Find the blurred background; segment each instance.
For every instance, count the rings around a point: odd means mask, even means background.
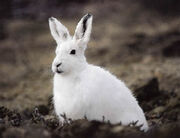
[[[47,105],[49,100],[52,96],[52,82],[53,74],[51,71],[51,63],[55,55],[54,51],[57,45],[50,34],[48,23],[48,18],[52,16],[58,18],[70,31],[73,36],[75,27],[82,16],[87,13],[93,14],[94,18],[91,39],[86,54],[88,62],[97,65],[104,67],[123,80],[130,88],[134,92],[145,112],[149,122],[157,122],[162,125],[164,120],[176,122],[180,120],[180,58],[180,0],[174,0],[112,0],[46,0],[1,0],[0,3],[0,106],[4,106],[10,109],[22,111],[26,109],[41,105]],[[163,114],[163,118],[159,119]]]

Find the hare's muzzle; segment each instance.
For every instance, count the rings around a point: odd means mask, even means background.
[[[57,69],[56,72],[60,74],[61,73],[63,73],[63,71]]]

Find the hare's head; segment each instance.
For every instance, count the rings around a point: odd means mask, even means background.
[[[86,59],[84,55],[84,52],[86,48],[90,37],[92,25],[92,15],[88,14],[87,14],[80,20],[76,28],[75,33],[73,37],[71,37],[67,28],[63,25],[57,19],[52,17],[50,18],[49,19],[49,24],[51,33],[57,44],[56,52],[56,56],[52,64],[52,69],[54,73],[64,74],[68,74],[68,73],[80,71],[86,64]]]

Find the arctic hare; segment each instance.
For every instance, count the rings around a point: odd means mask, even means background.
[[[60,116],[65,113],[68,118],[75,119],[82,119],[85,115],[88,120],[97,120],[102,121],[104,115],[105,120],[109,121],[113,124],[122,122],[122,125],[127,125],[132,122],[137,122],[137,126],[142,125],[141,130],[148,131],[148,125],[143,112],[135,98],[131,92],[123,82],[106,70],[100,67],[92,65],[87,63],[84,54],[88,42],[90,38],[92,23],[93,15],[87,14],[80,20],[76,28],[74,36],[72,38],[70,35],[67,28],[63,25],[57,19],[53,17],[49,18],[49,24],[51,33],[57,44],[56,52],[56,56],[52,64],[52,70],[54,73],[53,100],[56,114],[57,114],[60,120],[64,118]]]

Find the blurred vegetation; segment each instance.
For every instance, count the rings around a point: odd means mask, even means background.
[[[172,16],[174,15],[179,16],[180,14],[179,15],[180,11],[180,1],[178,0],[154,0],[156,1],[148,0],[141,0],[142,3],[145,7],[146,8],[149,10],[155,10],[161,14],[164,15],[168,16]]]
[[[35,19],[43,17],[49,16],[49,14],[55,11],[60,11],[59,14],[67,14],[66,11],[67,10],[69,5],[72,4],[76,5],[90,3],[104,3],[109,1],[107,0],[50,0],[52,1],[46,0],[1,0],[0,5],[0,19],[18,18],[29,19]],[[179,4],[180,6],[180,1],[178,0],[158,0],[154,1],[148,0],[136,0],[132,2],[135,3],[141,3],[144,7],[145,9],[154,11],[158,12],[163,15],[169,15],[167,16],[177,15],[179,16],[180,11]],[[113,0],[110,2],[119,2],[125,2],[125,0]],[[70,17],[69,13],[67,17]],[[71,17],[74,15],[72,13]],[[60,8],[59,9],[59,10],[56,9]]]

